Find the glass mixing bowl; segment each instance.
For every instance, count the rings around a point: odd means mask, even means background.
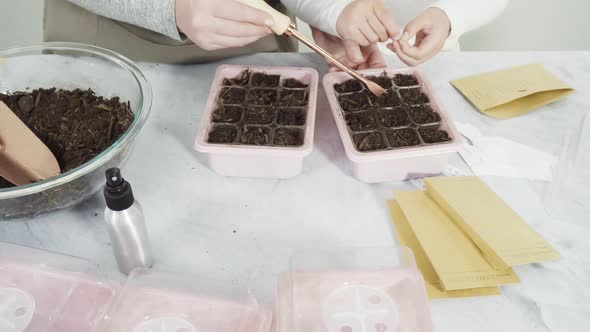
[[[129,101],[135,116],[135,120],[125,134],[104,152],[82,165],[58,176],[39,182],[23,186],[0,189],[0,220],[20,218],[29,218],[52,211],[74,205],[97,193],[104,186],[104,171],[110,167],[122,167],[131,153],[134,145],[136,136],[146,121],[151,108],[152,98],[151,86],[139,68],[130,60],[114,52],[97,47],[71,43],[45,43],[37,45],[16,48],[0,51],[0,92],[22,91],[40,88],[91,89],[98,95],[108,98],[118,96],[124,101]]]

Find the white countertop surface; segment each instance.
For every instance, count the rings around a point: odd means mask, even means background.
[[[195,133],[217,63],[190,66],[142,65],[154,88],[154,103],[151,116],[138,138],[138,143],[123,175],[132,183],[136,197],[144,207],[158,269],[192,273],[214,279],[246,280],[254,293],[265,303],[272,304],[277,273],[288,269],[290,255],[294,250],[313,247],[392,246],[397,242],[385,201],[393,197],[392,189],[413,189],[409,183],[396,182],[368,186],[350,176],[346,157],[323,92],[319,93],[314,153],[305,160],[303,175],[287,180],[262,180],[221,177],[207,168],[206,158],[192,149]],[[590,108],[590,52],[558,52],[554,53],[464,53],[442,54],[422,67],[453,119],[477,125],[484,134],[502,136],[554,154],[559,152],[563,136],[568,128],[567,114],[578,116]],[[590,330],[590,229],[587,216],[576,215],[558,220],[545,212],[541,194],[542,184],[517,179],[485,177],[486,181],[518,212],[559,250],[563,257],[560,261],[515,268],[523,283],[503,288],[503,296],[481,298],[431,301],[435,327],[437,332],[585,332]],[[501,121],[487,117],[474,110],[450,84],[449,80],[463,76],[530,62],[542,62],[579,92],[562,101],[522,117]],[[14,243],[82,257],[97,263],[111,278],[118,275],[102,216],[104,205],[102,197],[98,195],[79,206],[28,221],[0,222],[0,241]],[[326,67],[320,58],[311,54],[259,54],[226,61],[235,64],[317,67],[323,76]],[[459,158],[453,158],[452,165],[465,167]],[[401,66],[392,56],[390,66]]]

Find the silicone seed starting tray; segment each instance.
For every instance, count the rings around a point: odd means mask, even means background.
[[[195,142],[195,149],[208,154],[211,168],[221,174],[231,176],[279,178],[291,177],[301,172],[303,158],[312,152],[318,81],[318,73],[312,68],[255,67],[222,65],[217,70]]]
[[[361,71],[365,76],[387,89],[387,93],[379,98],[373,95],[359,83],[343,73],[330,73],[324,77],[324,86],[347,154],[353,165],[354,176],[365,182],[379,182],[404,179],[438,173],[446,166],[448,154],[458,151],[461,143],[459,135],[434,93],[429,83],[418,69],[388,70]]]

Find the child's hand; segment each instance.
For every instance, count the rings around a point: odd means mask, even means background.
[[[362,46],[367,46],[392,39],[398,35],[400,30],[388,9],[384,5],[383,0],[354,0],[344,8],[337,20],[336,28],[339,35],[346,40],[351,40]]]
[[[416,66],[428,60],[438,53],[443,47],[450,34],[451,26],[449,19],[445,12],[441,9],[435,7],[431,7],[412,20],[405,28],[401,38],[387,45],[387,47],[397,54],[400,59],[409,66]],[[408,41],[414,37],[416,37],[414,46],[410,45]]]

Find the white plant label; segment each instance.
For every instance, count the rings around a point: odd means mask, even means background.
[[[33,296],[27,292],[23,290],[15,288],[0,288],[0,331],[5,332],[23,332],[31,322],[35,311],[35,302]]]
[[[324,301],[323,312],[324,310],[324,319],[329,332],[394,332],[398,329],[399,317],[398,306],[389,295],[380,289],[364,286],[347,286],[336,290]]]
[[[192,324],[185,320],[180,318],[170,317],[162,317],[148,320],[143,322],[134,329],[133,332],[197,332],[197,330]]]

